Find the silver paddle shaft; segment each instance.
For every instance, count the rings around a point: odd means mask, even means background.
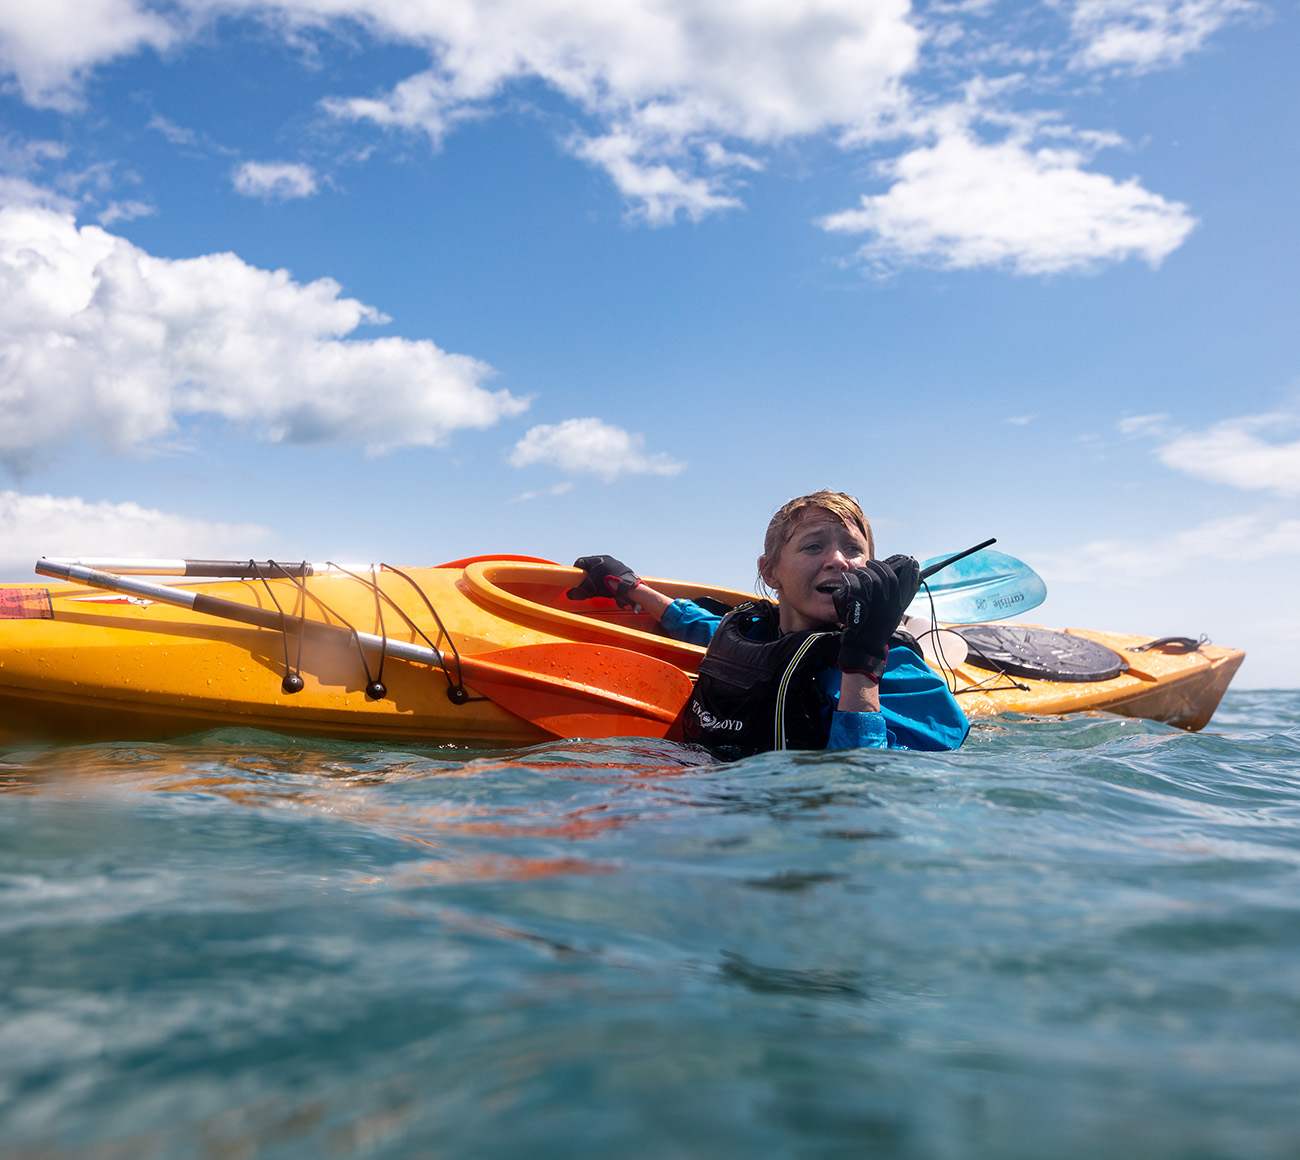
[[[167,558],[56,557],[48,559],[53,563],[78,565],[119,575],[147,575],[216,578],[244,577],[262,575],[272,578],[284,576],[308,576],[340,570],[326,563],[311,563],[300,561],[210,560]]]
[[[440,650],[354,630],[342,625],[335,625],[316,620],[303,621],[275,610],[257,607],[201,593],[130,578],[82,565],[42,558],[34,568],[39,574],[109,591],[120,592],[214,616],[280,632],[292,632],[301,624],[308,628],[349,634],[361,644],[397,658],[446,669],[444,654]]]

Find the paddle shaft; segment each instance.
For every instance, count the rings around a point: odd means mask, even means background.
[[[384,650],[388,655],[446,670],[444,654],[436,649],[352,630],[344,626],[286,616],[278,610],[257,607],[205,594],[134,579],[80,565],[43,559],[37,562],[35,569],[38,574],[71,581],[92,587],[134,595],[220,618],[281,632],[295,631],[300,623],[315,629],[345,633],[356,638],[362,645]],[[470,658],[461,658],[461,668],[468,677],[474,664]]]
[[[64,558],[47,558],[51,563],[81,566],[118,575],[160,575],[209,578],[243,578],[264,575],[268,578],[310,576],[335,570],[329,564],[300,562],[241,560],[202,560],[159,558]]]
[[[995,538],[991,538],[972,547],[929,566],[920,572],[920,580],[924,580],[953,564],[997,542]],[[844,589],[844,585],[841,585],[841,593]]]
[[[925,568],[920,574],[920,579],[924,580],[953,564],[997,542],[996,538],[990,538],[974,546]]]

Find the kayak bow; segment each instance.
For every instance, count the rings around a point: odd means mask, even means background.
[[[655,658],[614,648],[572,643],[538,644],[497,651],[474,657],[449,656],[441,650],[304,617],[287,617],[281,610],[258,607],[196,591],[136,580],[80,565],[41,560],[36,572],[112,592],[120,592],[190,610],[197,613],[282,633],[348,634],[361,647],[396,659],[435,667],[465,680],[498,705],[526,721],[556,735],[665,737],[691,694],[691,682],[679,669]],[[281,684],[286,696],[302,690],[302,678],[290,673]],[[367,682],[366,696],[379,701],[388,691],[378,680]],[[460,690],[459,679],[449,692]]]

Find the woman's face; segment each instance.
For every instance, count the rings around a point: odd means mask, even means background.
[[[830,513],[819,511],[797,524],[794,532],[778,553],[775,565],[763,556],[759,561],[760,576],[778,596],[781,629],[785,632],[832,628],[839,624],[832,594],[842,582],[843,574],[865,563],[869,556],[867,542],[860,531],[847,525]]]

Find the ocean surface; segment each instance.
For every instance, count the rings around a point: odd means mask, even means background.
[[[173,742],[0,749],[0,1154],[8,1160],[313,1157],[560,1157],[1179,1158],[1300,1157],[1300,692],[1233,692],[1201,735],[1116,717],[1010,718],[978,725],[960,753],[788,753],[717,766],[699,751],[666,743],[557,742],[522,750],[340,743],[225,730]]]

